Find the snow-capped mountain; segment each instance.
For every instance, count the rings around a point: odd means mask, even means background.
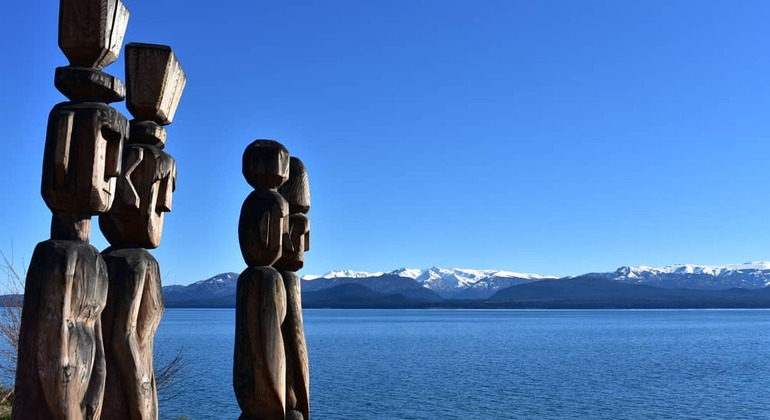
[[[496,270],[479,270],[452,268],[448,269],[436,267],[425,269],[402,268],[385,273],[380,272],[372,273],[351,270],[333,271],[321,276],[305,275],[302,280],[312,281],[320,279],[340,279],[344,278],[355,279],[371,278],[372,281],[376,281],[378,277],[398,277],[412,279],[419,283],[424,287],[435,292],[445,298],[452,297],[476,299],[489,297],[499,289],[526,282],[547,279],[555,279],[556,277]],[[470,292],[463,293],[466,289]]]
[[[642,284],[664,288],[719,289],[739,288],[750,289],[762,288],[770,285],[770,262],[750,262],[741,264],[721,265],[701,265],[685,264],[671,265],[659,268],[644,266],[624,266],[611,273],[592,273],[591,275],[633,284]]]
[[[668,289],[691,289],[679,291],[685,295],[697,295],[697,299],[705,298],[697,293],[722,289],[718,296],[733,294],[739,298],[727,306],[747,302],[740,299],[741,294],[754,293],[748,290],[726,291],[726,289],[764,289],[753,291],[761,294],[765,292],[770,300],[770,280],[770,262],[751,262],[742,264],[722,265],[702,265],[684,264],[661,267],[635,266],[623,266],[613,272],[595,273],[563,278],[553,283],[535,283],[541,281],[555,280],[557,277],[495,270],[448,269],[436,267],[425,269],[415,269],[403,268],[384,273],[347,270],[333,271],[322,276],[307,275],[303,277],[302,290],[309,298],[315,293],[339,287],[347,288],[355,287],[359,294],[364,290],[381,297],[389,306],[396,302],[438,302],[449,298],[457,302],[489,299],[499,291],[507,289],[514,298],[528,289],[530,283],[541,292],[551,287],[557,289],[569,286],[572,279],[590,285],[592,281],[611,281],[633,285],[642,285]],[[184,286],[175,285],[163,287],[163,293],[167,304],[173,306],[234,306],[238,273],[225,273]],[[565,292],[570,296],[576,296],[578,291],[574,287]],[[322,297],[312,296],[317,301]]]

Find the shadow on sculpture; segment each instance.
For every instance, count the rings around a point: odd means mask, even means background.
[[[249,267],[239,276],[236,297],[236,323],[234,357],[233,384],[237,400],[242,411],[241,420],[258,420],[309,419],[309,370],[301,307],[300,281],[296,273],[304,265],[304,252],[309,249],[309,222],[306,214],[310,208],[310,194],[307,174],[301,160],[289,156],[286,148],[278,142],[270,140],[257,140],[247,147],[243,156],[243,175],[254,190],[246,199],[241,210],[238,231],[242,256]]]

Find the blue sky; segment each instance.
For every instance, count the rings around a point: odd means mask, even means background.
[[[622,265],[717,264],[770,259],[770,163],[770,3],[763,1],[425,0],[235,1],[125,0],[132,14],[125,41],[171,44],[188,75],[188,83],[165,148],[178,162],[178,184],[160,248],[153,252],[161,263],[165,284],[183,284],[245,267],[238,248],[237,227],[240,206],[250,190],[239,171],[243,148],[256,138],[278,139],[307,164],[312,184],[312,245],[303,274],[321,274],[334,268],[382,271],[405,267],[491,268],[556,275],[612,270]],[[0,46],[4,59],[0,74],[0,121],[4,154],[0,154],[0,250],[27,262],[36,243],[49,237],[50,214],[39,194],[46,116],[53,105],[66,99],[53,88],[54,67],[68,64],[57,45],[57,1],[28,0],[0,5]],[[92,243],[99,249],[108,246],[94,224]],[[124,79],[122,59],[105,70]]]

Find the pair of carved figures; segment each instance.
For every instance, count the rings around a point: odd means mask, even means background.
[[[243,257],[248,266],[238,279],[236,302],[236,327],[233,383],[236,397],[242,411],[241,420],[296,420],[309,418],[309,370],[301,307],[300,280],[296,273],[304,265],[304,252],[309,249],[309,222],[307,214],[310,209],[310,194],[307,174],[301,159],[291,157],[284,146],[272,140],[257,140],[247,147],[243,156],[243,175],[254,190],[246,199],[242,207],[239,223],[239,241]]]
[[[170,211],[176,176],[175,160],[163,151],[166,138],[164,126],[172,122],[186,79],[173,52],[167,46],[134,43],[126,45],[126,84],[101,70],[118,58],[130,14],[121,0],[60,0],[59,45],[71,64],[56,69],[54,86],[70,100],[54,106],[49,116],[43,164],[42,195],[52,214],[51,239],[37,244],[27,275],[19,341],[15,398],[12,415],[13,419],[156,419],[158,415],[152,360],[153,338],[163,311],[158,263],[146,249],[159,246],[165,212]],[[98,215],[100,228],[112,246],[100,253],[89,242],[92,216]],[[127,98],[127,107],[135,119],[131,121],[107,104]]]

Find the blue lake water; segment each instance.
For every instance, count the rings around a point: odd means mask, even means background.
[[[311,418],[324,420],[533,419],[770,419],[770,311],[762,310],[575,310],[342,310],[320,309],[304,311],[311,367]],[[156,337],[156,353],[167,360],[183,347],[189,363],[182,376],[183,391],[175,398],[161,403],[162,419],[186,416],[192,419],[236,419],[240,413],[231,388],[234,309],[168,309]]]

